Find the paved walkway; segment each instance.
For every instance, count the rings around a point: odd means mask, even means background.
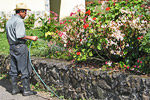
[[[8,79],[1,79],[0,82],[0,100],[60,100],[57,98],[52,98],[50,97],[50,93],[48,92],[39,92],[35,95],[29,96],[22,96],[22,94],[21,93],[16,95],[11,95],[11,85]]]

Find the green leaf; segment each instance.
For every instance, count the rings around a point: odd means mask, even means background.
[[[101,48],[101,44],[99,43],[97,47],[98,51],[99,50],[103,49]]]
[[[91,42],[90,44],[88,41],[87,46],[91,46]]]
[[[92,50],[90,53],[89,51],[89,56],[93,56]]]
[[[93,31],[95,30],[91,29],[90,28],[89,33],[93,33]]]

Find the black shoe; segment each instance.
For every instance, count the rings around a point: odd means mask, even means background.
[[[20,93],[20,91],[17,84],[17,77],[11,77],[12,90],[12,95],[16,95],[16,94]]]
[[[23,91],[23,96],[37,95],[36,94],[38,93],[35,91],[30,91],[32,90],[28,91]]]
[[[25,78],[22,80],[23,88],[23,96],[28,96],[37,94],[37,92],[33,91],[30,90],[30,85],[29,78]]]

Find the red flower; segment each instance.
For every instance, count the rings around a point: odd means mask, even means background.
[[[110,0],[105,0],[108,1]]]
[[[81,53],[82,52],[77,52],[76,55],[80,55]]]
[[[94,17],[93,20],[96,20],[96,17]]]
[[[142,38],[139,37],[136,39],[140,40]]]
[[[80,43],[82,40],[83,39],[80,39]]]
[[[110,7],[108,7],[107,6],[106,11],[109,11],[110,9]]]
[[[83,27],[86,29],[88,26],[89,28],[89,24],[85,24]]]
[[[143,38],[143,36],[140,37]]]
[[[115,2],[113,4],[115,7]]]
[[[90,15],[91,13],[91,11],[89,10],[84,14],[86,14]]]

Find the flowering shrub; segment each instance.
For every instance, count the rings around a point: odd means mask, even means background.
[[[51,58],[57,58],[72,59],[72,57],[70,53],[69,53],[67,49],[64,48],[64,45],[66,44],[61,43],[61,39],[62,40],[65,38],[63,34],[65,34],[65,32],[60,32],[57,30],[62,30],[62,27],[65,25],[63,25],[65,21],[59,23],[58,19],[58,15],[52,11],[50,11],[51,17],[47,19],[48,18],[39,18],[42,20],[42,24],[43,24],[41,28],[41,30],[43,34],[41,38],[45,39],[48,43],[48,53],[47,53],[48,55],[47,56]]]
[[[7,19],[5,14],[3,12],[2,15],[0,18],[0,28],[2,31],[3,32],[7,31],[6,30],[5,28],[6,22],[8,19]]]
[[[42,20],[42,25],[41,30],[43,34],[42,37],[45,38],[45,33],[49,32],[47,31],[51,32],[55,32],[55,28],[59,28],[57,27],[58,25],[57,26],[58,22],[58,19],[57,21],[58,15],[57,14],[51,11],[51,13],[50,11],[51,16],[52,17],[48,16],[49,18],[48,19],[44,17],[45,18],[41,18],[40,16],[41,22]]]
[[[50,35],[53,39],[52,31],[59,39],[60,43],[62,43],[65,49],[69,52],[67,56],[72,56],[77,61],[84,61],[88,59],[93,59],[104,62],[106,66],[110,67],[111,66],[118,66],[125,69],[129,70],[142,71],[146,72],[146,68],[149,64],[150,59],[149,54],[150,54],[149,49],[149,34],[148,30],[150,26],[149,23],[150,15],[149,10],[141,7],[142,4],[146,4],[148,1],[134,0],[128,0],[128,2],[125,1],[115,2],[108,0],[100,4],[94,4],[88,7],[87,8],[86,12],[79,10],[75,13],[70,14],[71,17],[63,20],[58,24],[53,23],[56,17],[46,21],[42,28],[46,36]]]
[[[35,18],[35,14],[32,14],[26,17],[24,23],[25,21],[25,25],[26,29],[29,29],[34,28],[34,24],[36,20]]]
[[[146,9],[141,7],[142,2],[143,3],[147,3],[140,0],[128,0],[128,2],[124,1],[116,2],[108,1],[104,1],[102,5],[97,5],[94,7],[87,7],[87,11],[85,13],[79,10],[79,11],[74,14],[75,20],[69,19],[71,20],[66,20],[63,22],[64,28],[63,32],[58,30],[57,30],[61,37],[65,47],[69,49],[71,54],[73,54],[75,59],[78,61],[83,61],[89,59],[95,59],[100,61],[111,62],[109,63],[110,67],[114,62],[124,62],[119,65],[120,66],[125,66],[125,68],[130,69],[134,66],[137,59],[141,59],[142,56],[145,55],[147,56],[149,52],[145,52],[145,50],[141,49],[140,49],[142,42],[142,41],[148,33],[149,23],[149,10]],[[144,62],[139,66],[145,66]]]

